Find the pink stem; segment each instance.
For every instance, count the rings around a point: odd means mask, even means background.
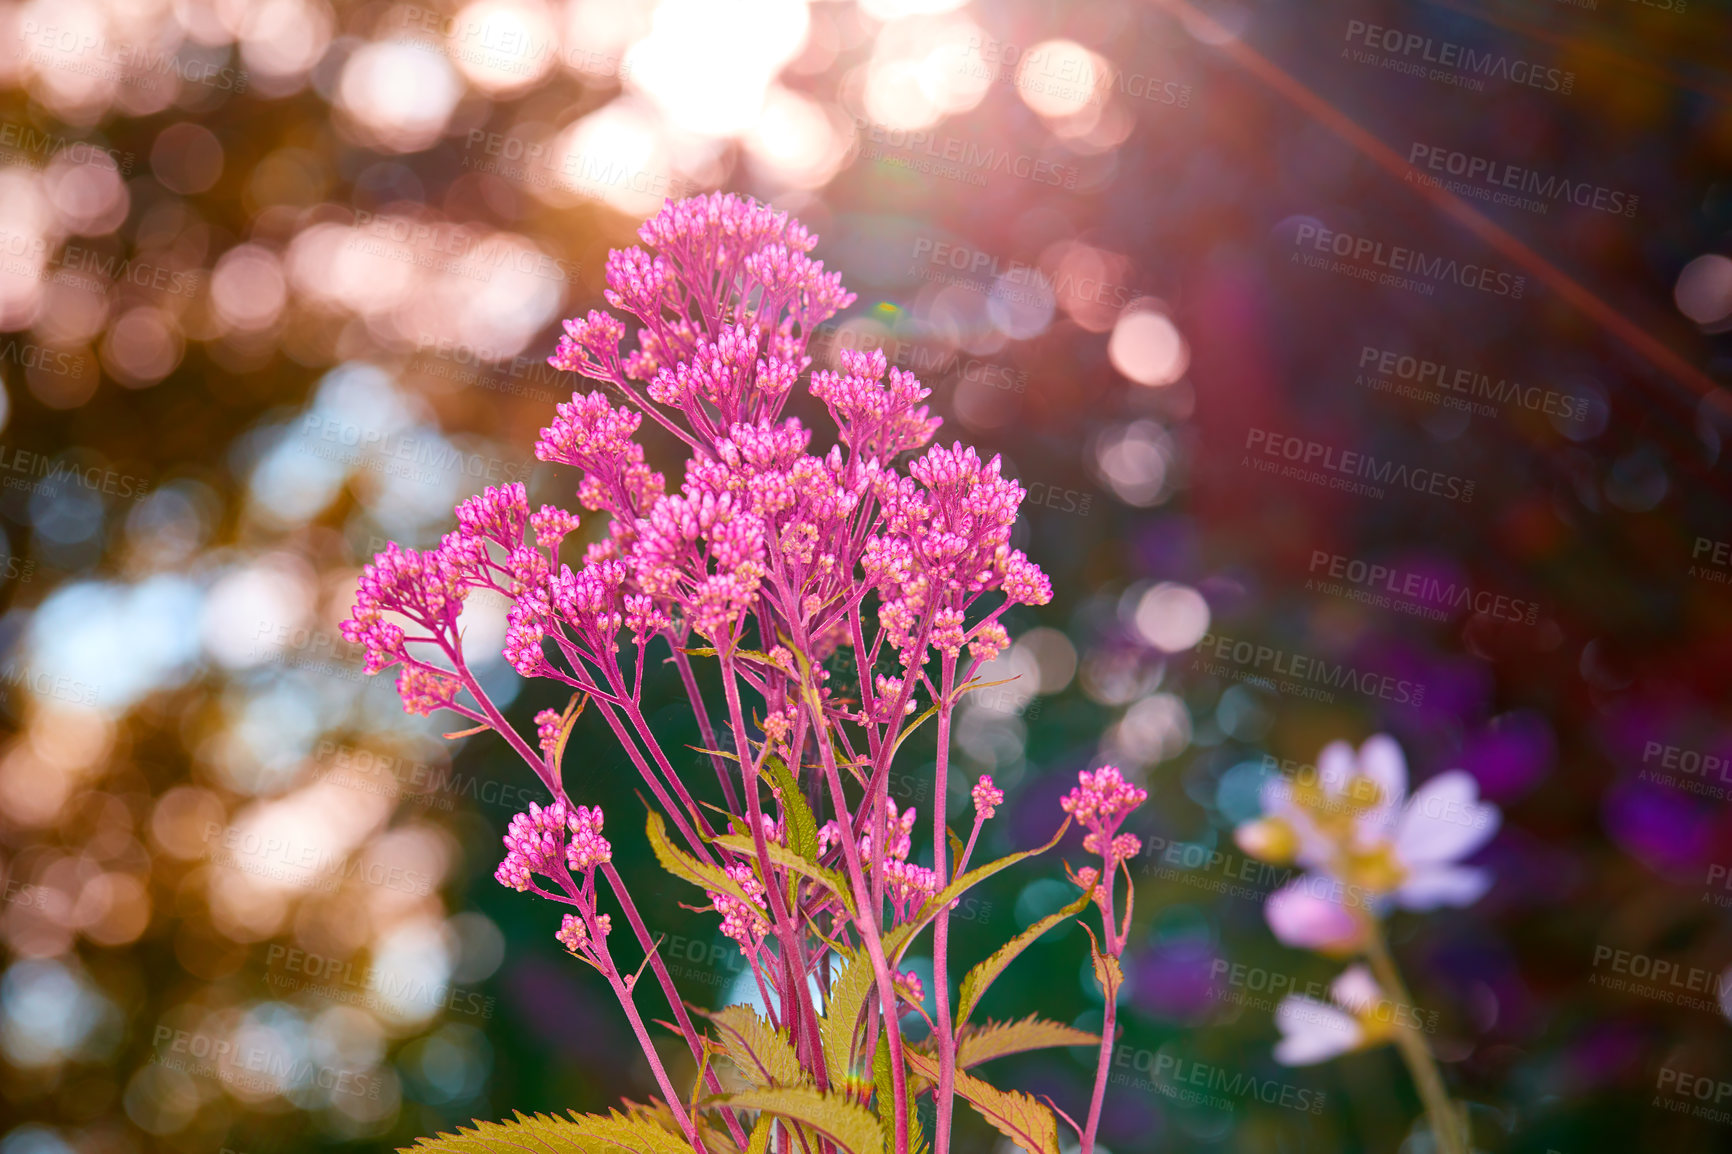
[[[649,956],[651,969],[655,973],[696,1062],[703,1066],[702,1042],[665,965],[623,882],[610,861],[601,867],[641,945]],[[734,1110],[723,1110],[723,1117],[735,1142],[743,1149],[749,1140]],[[713,1094],[724,1093],[723,1087],[713,1068],[705,1066],[705,1083]]]
[[[935,1150],[948,1152],[952,1124],[956,1067],[956,1042],[951,1013],[947,955],[949,908],[947,903],[937,913],[934,921],[933,956],[938,1018],[935,1032],[939,1051],[939,1081],[936,1091],[937,1127]],[[941,660],[936,764],[934,774],[933,821],[933,865],[940,890],[949,883],[946,815],[951,714],[953,706],[951,695],[956,656],[945,651]]]

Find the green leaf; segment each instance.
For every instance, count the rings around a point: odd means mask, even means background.
[[[708,891],[735,897],[753,906],[758,905],[744,890],[718,866],[701,862],[674,845],[667,836],[664,821],[660,815],[652,811],[647,814],[646,835],[659,862],[668,873]]]
[[[767,1113],[762,1113],[750,1136],[746,1154],[769,1154],[769,1147],[774,1128],[773,1116]]]
[[[891,1064],[888,1033],[880,1032],[873,1062],[875,1098],[881,1128],[887,1148],[895,1146],[894,1080]],[[907,1149],[921,1152],[925,1147],[915,1096],[915,1079],[911,1076],[905,1079],[906,1114],[909,1128]]]
[[[1056,1117],[1048,1107],[1023,1093],[1001,1090],[959,1069],[955,1075],[955,1091],[996,1129],[1030,1154],[1059,1154]],[[939,1065],[936,1060],[914,1051],[906,1051],[910,1068],[935,1085],[939,1079]]]
[[[840,970],[832,979],[826,1012],[820,1023],[820,1031],[828,1072],[832,1083],[840,1083],[850,1075],[854,1067],[854,1046],[860,1014],[875,984],[875,977],[870,959],[864,951],[842,955],[844,962]]]
[[[789,848],[815,865],[818,860],[818,825],[795,776],[784,761],[775,755],[770,755],[765,760],[769,775],[780,794]]]
[[[459,1128],[457,1133],[419,1139],[414,1146],[401,1149],[403,1154],[522,1154],[526,1150],[563,1154],[693,1154],[693,1147],[680,1136],[667,1132],[647,1118],[626,1116],[616,1112],[606,1116],[571,1114],[570,1119],[518,1112],[513,1120],[504,1122],[474,1122],[474,1129]]]
[[[1081,912],[1092,898],[1092,893],[1084,891],[1073,903],[1058,911],[1038,920],[969,971],[962,982],[955,1020],[958,1026],[965,1022],[989,987],[1014,959],[1036,940],[1058,923]]]
[[[724,1053],[754,1086],[779,1085],[785,1086],[798,1085],[805,1080],[803,1070],[785,1032],[775,1029],[750,1006],[734,1005],[708,1015],[721,1033]]]
[[[1091,928],[1079,921],[1089,938],[1095,978],[1108,999],[1115,997],[1123,981],[1122,969],[1118,958],[1102,952]]]
[[[1100,1037],[1068,1025],[1032,1016],[1013,1022],[989,1021],[984,1025],[960,1032],[957,1043],[957,1065],[965,1068],[1011,1054],[1052,1047],[1087,1046],[1098,1048]]]
[[[792,871],[819,883],[840,899],[850,916],[855,914],[855,906],[851,890],[847,882],[839,873],[808,860],[778,843],[766,841],[767,855],[772,864]],[[751,862],[757,863],[756,843],[749,833],[720,835],[713,839],[713,843],[743,855]]]
[[[867,1109],[838,1096],[825,1094],[811,1087],[791,1087],[750,1090],[716,1100],[736,1108],[760,1110],[813,1128],[827,1135],[849,1154],[883,1154],[884,1147],[877,1120]]]
[[[886,934],[883,940],[883,947],[887,960],[893,965],[899,964],[903,954],[916,936],[937,914],[981,881],[1028,858],[1044,853],[1058,843],[1068,828],[1068,818],[1049,842],[1032,850],[1015,852],[971,870],[954,880],[926,903],[915,917]]]

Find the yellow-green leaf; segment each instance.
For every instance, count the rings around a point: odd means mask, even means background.
[[[840,899],[850,916],[856,911],[850,886],[839,873],[808,860],[778,843],[766,841],[766,851],[771,863],[794,872],[820,884]],[[747,833],[720,835],[713,839],[713,843],[746,856],[752,862],[758,861],[755,840]]]
[[[774,754],[765,758],[766,768],[781,797],[788,846],[802,857],[815,864],[818,860],[818,825],[795,776],[785,762]]]
[[[1003,1091],[959,1069],[955,1074],[955,1091],[996,1129],[1030,1154],[1059,1154],[1056,1117],[1048,1107],[1025,1094],[1015,1091]],[[935,1059],[909,1050],[907,1057],[910,1068],[935,1085],[939,1078],[939,1065]]]
[[[804,1072],[785,1032],[776,1030],[750,1006],[734,1005],[708,1015],[721,1034],[723,1051],[748,1081],[757,1086],[774,1085],[797,1085],[805,1080]]]
[[[1117,958],[1104,952],[1100,949],[1092,929],[1085,924],[1080,922],[1089,938],[1094,974],[1107,999],[1114,998],[1123,980],[1122,969]]]
[[[893,1147],[895,1141],[894,1080],[890,1057],[888,1032],[880,1032],[873,1063],[875,1099],[881,1129],[887,1146]],[[906,1114],[908,1125],[908,1150],[917,1152],[926,1148],[916,1103],[915,1079],[910,1075],[905,1081]]]
[[[851,1074],[854,1067],[854,1048],[860,1014],[875,984],[875,977],[870,959],[864,951],[842,955],[843,963],[840,969],[832,978],[826,1012],[820,1023],[820,1031],[828,1072],[832,1083],[840,1083]]]
[[[1032,943],[1058,923],[1081,912],[1091,900],[1092,894],[1086,891],[1072,903],[1059,911],[1038,920],[969,971],[962,982],[955,1020],[958,1026],[965,1022],[994,980]]]
[[[971,870],[954,880],[940,892],[926,902],[917,916],[885,934],[883,946],[887,958],[892,965],[899,964],[904,953],[915,937],[939,912],[981,881],[1028,858],[1039,855],[1055,846],[1069,827],[1068,818],[1049,842],[1032,850],[1015,852]]]
[[[849,1154],[883,1154],[884,1147],[876,1118],[867,1109],[838,1096],[825,1094],[812,1087],[752,1089],[717,1100],[735,1108],[760,1110],[812,1128],[827,1135]]]
[[[1032,1015],[1021,1020],[1010,1022],[989,1021],[983,1025],[959,1033],[957,1044],[957,1065],[965,1068],[1011,1054],[1046,1048],[1076,1046],[1099,1047],[1100,1037],[1071,1026]]]
[[[650,1119],[613,1113],[605,1116],[571,1114],[570,1119],[537,1114],[525,1115],[519,1111],[513,1120],[504,1122],[475,1122],[472,1129],[459,1127],[458,1133],[419,1139],[414,1146],[402,1149],[402,1154],[522,1154],[526,1149],[554,1154],[693,1154],[693,1148],[684,1138],[659,1127]]]
[[[729,895],[753,905],[757,904],[743,889],[718,866],[701,862],[674,845],[667,836],[664,822],[660,815],[651,810],[647,816],[646,833],[656,857],[665,871],[708,891]]]

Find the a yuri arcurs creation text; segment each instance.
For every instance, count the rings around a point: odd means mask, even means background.
[[[558,556],[579,515],[550,505],[531,512],[522,484],[490,489],[456,509],[458,528],[425,553],[390,546],[366,568],[345,638],[366,647],[369,673],[395,666],[407,710],[456,712],[503,738],[546,786],[547,800],[512,819],[498,880],[561,905],[558,940],[607,979],[659,1085],[661,1099],[601,1116],[526,1117],[423,1143],[435,1149],[948,1152],[958,1097],[1024,1150],[1057,1154],[1059,1112],[1028,1095],[990,1085],[974,1069],[991,1058],[1042,1047],[1093,1046],[1097,1076],[1087,1119],[1067,1123],[1092,1152],[1106,1080],[1132,900],[1126,863],[1141,847],[1120,825],[1147,796],[1111,766],[1081,773],[1048,849],[1074,819],[1093,863],[1071,872],[1076,900],[1024,930],[952,985],[948,915],[971,886],[1041,850],[973,863],[980,832],[1004,798],[988,777],[975,783],[968,826],[947,811],[952,714],[982,665],[1008,646],[1004,610],[1050,600],[1048,577],[1008,541],[1025,490],[967,447],[930,444],[940,422],[922,405],[929,391],[878,352],[842,351],[842,372],[808,372],[807,341],[854,297],[809,254],[817,239],[796,221],[745,198],[719,194],[669,203],[638,231],[645,246],[609,254],[606,300],[636,327],[600,310],[570,321],[552,364],[605,385],[560,405],[535,454],[580,470],[579,503],[608,522],[575,569]],[[629,754],[653,802],[645,833],[661,865],[707,904],[752,969],[765,1011],[738,1004],[693,1019],[612,859],[601,810],[566,796],[560,762],[577,716],[596,712]],[[975,1013],[992,982],[1036,937],[1093,906],[1102,918],[1090,946],[1105,1005],[1102,1036],[1037,1018],[995,1023]],[[463,661],[457,615],[471,590],[490,590],[511,600],[505,654],[520,674],[569,687],[571,706],[539,714],[534,738],[516,731]],[[676,666],[704,740],[707,805],[644,715],[643,673],[650,662]],[[909,733],[929,724],[937,737],[931,812],[920,818],[888,797],[894,760]],[[636,1002],[643,979],[658,984],[698,1072],[696,1085],[675,1085]],[[634,438],[646,417],[689,449],[683,480],[672,493]],[[812,431],[782,410],[802,381],[835,423],[834,443],[815,450]],[[905,958],[918,940],[934,959],[935,1014]],[[931,1098],[935,1133],[922,1134],[918,1101]],[[919,1043],[902,1026],[923,1019]]]

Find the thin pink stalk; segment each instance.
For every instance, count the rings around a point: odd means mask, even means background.
[[[949,1150],[954,1103],[956,1064],[956,1041],[951,1013],[948,962],[949,906],[947,902],[937,913],[933,925],[934,982],[938,1015],[935,1033],[939,1052],[939,1082],[935,1092],[937,1116],[935,1149],[941,1152]],[[956,656],[946,651],[941,662],[937,742],[933,797],[933,868],[937,876],[937,889],[941,891],[952,880],[947,868],[948,844],[946,817],[951,716],[954,706],[952,679],[955,671]]]
[[[650,966],[662,988],[695,1061],[705,1069],[705,1083],[712,1094],[723,1094],[723,1087],[713,1067],[704,1063],[702,1042],[661,956],[622,880],[610,861],[600,866],[640,944],[649,958]],[[735,1111],[730,1109],[721,1112],[733,1139],[742,1149],[747,1145],[748,1138]]]

